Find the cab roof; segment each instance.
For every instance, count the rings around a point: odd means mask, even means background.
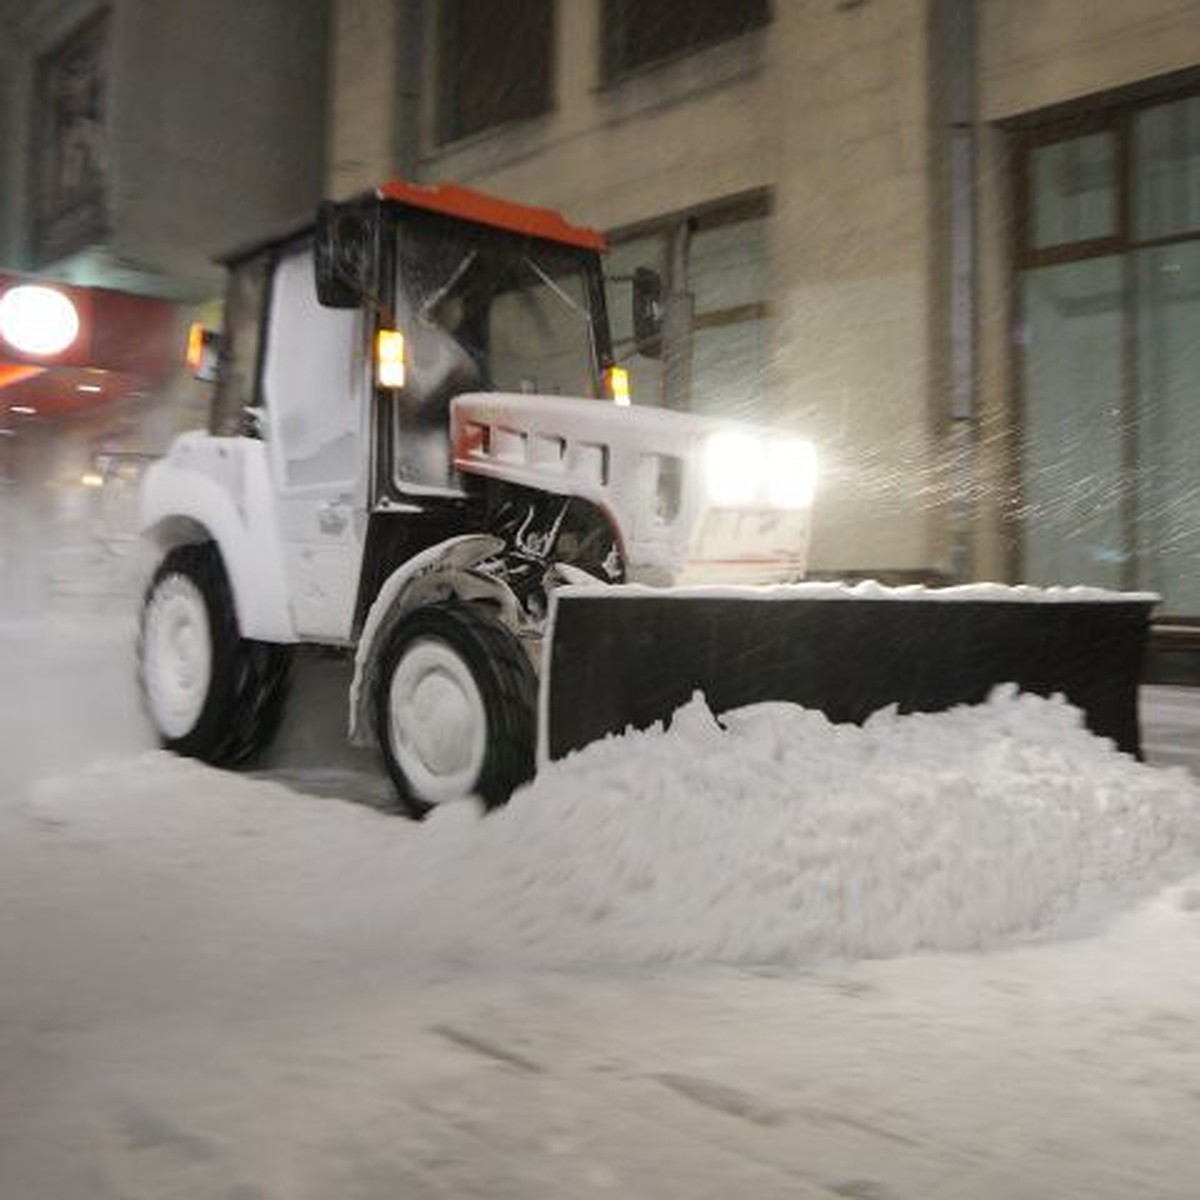
[[[608,250],[607,238],[598,230],[571,224],[557,211],[507,200],[453,183],[417,184],[401,180],[386,181],[365,195],[376,199],[440,214],[454,218],[598,252]],[[274,236],[255,238],[239,245],[217,257],[215,261],[227,267],[234,266],[261,251],[291,242],[311,231],[314,221],[310,219],[296,223]]]
[[[600,231],[571,224],[557,211],[509,201],[453,183],[431,184],[414,184],[399,179],[382,183],[375,192],[379,198],[465,220],[488,225],[508,231],[598,251],[607,250],[607,241]]]

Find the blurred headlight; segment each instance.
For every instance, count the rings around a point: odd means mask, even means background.
[[[704,477],[709,498],[714,505],[729,507],[751,507],[765,504],[777,508],[802,508],[811,504],[815,491],[817,470],[815,448],[806,438],[778,438],[767,440],[743,431],[727,430],[714,433],[706,442],[703,455]]]
[[[706,488],[713,503],[722,506],[740,506],[754,504],[763,485],[767,459],[763,442],[753,435],[736,431],[721,431],[710,436],[705,446],[703,460]]]
[[[775,507],[802,508],[811,504],[815,491],[817,470],[815,449],[809,440],[798,438],[773,440],[768,449],[768,495],[770,503]]]

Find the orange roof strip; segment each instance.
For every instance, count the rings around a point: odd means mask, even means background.
[[[377,193],[382,198],[519,233],[599,251],[607,250],[607,240],[599,231],[570,224],[555,210],[534,207],[502,199],[455,184],[420,185],[398,180],[383,183]]]
[[[11,364],[0,362],[0,389],[16,384],[33,377],[43,374],[46,368],[38,366],[19,364]]]

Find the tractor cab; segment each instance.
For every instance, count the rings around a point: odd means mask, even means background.
[[[514,427],[512,408],[551,404],[594,412],[619,399],[601,268],[602,234],[569,223],[556,212],[502,200],[452,184],[425,186],[394,181],[349,201],[323,203],[309,224],[229,255],[224,330],[215,344],[217,363],[210,435],[243,443],[222,452],[244,456],[255,441],[266,469],[295,631],[304,638],[351,639],[386,574],[403,558],[442,538],[527,517],[531,490],[555,495],[578,489],[579,473],[562,460],[548,478],[524,478],[520,506],[494,480],[498,472],[510,483],[519,464],[465,463],[456,451],[452,404],[460,397],[487,408],[471,426],[480,431],[488,414],[504,411],[503,429]],[[561,429],[576,421],[555,409],[552,444],[565,448]],[[529,529],[559,518],[547,501]],[[586,496],[594,507],[606,499],[600,492]],[[607,488],[607,467],[592,490]],[[199,338],[201,353],[214,344]],[[586,511],[580,497],[571,511]]]
[[[253,359],[262,365],[262,388],[276,393],[275,407],[302,408],[307,427],[325,426],[324,452],[347,448],[356,394],[376,443],[374,470],[381,494],[455,488],[448,440],[450,401],[465,393],[512,393],[603,398],[613,359],[600,260],[606,242],[598,232],[568,224],[557,213],[492,198],[454,185],[420,186],[395,181],[351,202],[322,204],[314,228],[233,260],[226,347],[217,406],[228,425],[242,408],[259,408],[259,398],[246,403],[244,381]],[[250,322],[266,310],[267,354],[238,328],[242,308]],[[270,352],[282,336],[290,343],[284,354]],[[270,278],[269,296],[264,294],[263,273]]]

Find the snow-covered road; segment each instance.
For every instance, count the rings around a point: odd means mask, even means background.
[[[1147,770],[1092,744],[1060,709],[1000,701],[989,714],[883,722],[870,731],[837,731],[767,713],[724,735],[696,709],[675,736],[615,744],[541,782],[498,819],[457,810],[418,828],[377,811],[386,791],[369,760],[341,745],[341,717],[322,702],[343,685],[334,660],[305,662],[294,719],[265,773],[233,777],[152,752],[128,679],[129,623],[76,613],[0,628],[0,1196],[5,1200],[206,1197],[236,1200],[473,1196],[836,1197],[1193,1197],[1200,1193],[1200,859],[1195,827],[1200,790],[1184,771]],[[1200,770],[1200,696],[1154,688],[1144,696],[1150,760]]]

